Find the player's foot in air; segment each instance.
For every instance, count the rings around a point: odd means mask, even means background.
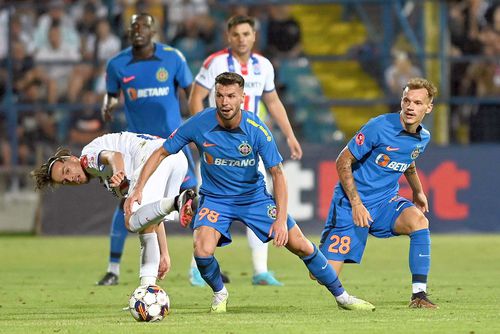
[[[211,307],[211,313],[225,313],[227,308],[228,297],[229,295],[226,289],[225,288],[221,291],[216,293],[214,293]]]
[[[189,280],[192,286],[200,287],[204,287],[206,284],[206,283],[202,277],[197,267],[195,267],[190,269]]]
[[[183,227],[187,227],[191,222],[194,212],[192,207],[193,201],[196,197],[196,192],[191,189],[187,189],[183,191],[177,196],[176,195],[174,207],[179,213],[180,222]]]
[[[338,307],[341,309],[355,311],[374,311],[376,307],[372,304],[364,300],[357,298],[353,296],[349,295],[345,300],[341,301],[337,300]]]
[[[429,300],[427,295],[426,292],[422,291],[417,293],[413,293],[409,304],[409,308],[422,308],[437,309],[439,308],[436,304]]]
[[[96,285],[103,286],[108,286],[117,285],[119,280],[117,275],[113,273],[109,272],[107,272],[102,279],[97,282],[96,281]]]
[[[262,285],[279,286],[283,286],[283,283],[282,283],[275,278],[273,273],[271,272],[265,272],[253,276],[252,279],[252,284],[255,285]]]

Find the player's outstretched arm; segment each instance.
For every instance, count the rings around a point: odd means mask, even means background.
[[[273,118],[278,124],[278,125],[285,136],[291,153],[291,159],[298,160],[302,158],[302,150],[301,146],[296,138],[288,118],[285,108],[280,99],[276,91],[274,91],[264,93],[262,97],[264,102]]]
[[[126,200],[124,204],[124,208],[126,215],[132,215],[132,208],[134,203],[137,202],[140,204],[142,199],[142,192],[145,185],[148,180],[153,173],[158,167],[164,158],[165,158],[170,154],[161,146],[154,151],[145,163],[145,164],[141,171],[137,181],[133,190],[129,196]]]
[[[118,104],[118,95],[108,93],[104,95],[103,104],[101,110],[101,116],[104,122],[107,122],[112,120],[113,119],[112,114],[113,110]]]
[[[429,212],[428,202],[421,183],[417,173],[415,161],[410,166],[404,173],[405,177],[413,192],[413,201],[416,206],[423,212]]]
[[[194,115],[204,109],[203,103],[204,99],[208,96],[209,92],[209,90],[202,86],[196,83],[195,82],[192,86],[191,91],[189,95],[188,102],[188,107],[191,115]]]
[[[370,214],[362,202],[356,187],[352,171],[352,165],[356,160],[346,145],[337,158],[336,162],[336,166],[339,177],[339,179],[344,191],[348,197],[352,208],[353,221],[355,225],[363,227],[368,227],[370,222],[374,222]]]
[[[109,180],[111,187],[118,187],[125,178],[126,177],[125,170],[124,162],[122,153],[114,151],[102,151],[99,156],[100,163],[110,166],[113,172],[112,176]]]
[[[269,238],[274,234],[273,244],[278,247],[287,245],[288,240],[287,217],[287,209],[288,197],[286,181],[282,165],[281,163],[268,169],[272,177],[274,193],[276,205],[276,219],[269,231]]]

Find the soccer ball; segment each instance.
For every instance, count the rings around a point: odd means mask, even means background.
[[[169,313],[170,305],[169,297],[163,289],[157,285],[142,285],[135,289],[131,295],[129,301],[129,310],[135,320],[142,322],[142,321],[149,322],[160,321]]]

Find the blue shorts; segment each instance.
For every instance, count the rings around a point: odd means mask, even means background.
[[[268,237],[270,227],[274,223],[276,215],[276,205],[274,199],[267,192],[263,191],[257,195],[247,196],[242,196],[235,198],[221,198],[201,195],[197,212],[194,218],[192,226],[195,229],[201,226],[208,226],[212,227],[222,234],[217,246],[224,246],[230,244],[232,240],[231,238],[230,227],[233,221],[240,221],[251,229],[261,241],[266,242],[272,239]],[[289,230],[297,224],[288,214],[287,225]]]
[[[373,220],[369,228],[356,226],[353,222],[352,215],[352,210],[346,197],[334,202],[331,207],[325,228],[321,234],[320,249],[327,259],[335,261],[343,261],[347,263],[360,263],[364,252],[368,236],[370,234],[378,238],[387,238],[399,235],[393,232],[394,224],[401,213],[408,207],[414,206],[414,204],[405,198],[397,196],[367,208]]]

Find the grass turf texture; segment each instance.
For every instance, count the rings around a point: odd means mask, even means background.
[[[192,243],[190,236],[170,236],[169,243],[173,267],[166,280],[159,283],[171,297],[172,313],[159,323],[136,323],[128,312],[120,310],[127,305],[129,295],[138,284],[138,239],[132,235],[128,239],[121,269],[120,285],[112,287],[98,287],[93,284],[104,273],[107,263],[108,237],[30,237],[0,236],[1,269],[0,278],[0,333],[286,333],[500,333],[499,308],[500,284],[500,235],[489,236],[467,235],[434,235],[430,284],[431,299],[441,306],[439,310],[416,310],[407,308],[411,290],[407,258],[409,240],[405,236],[386,240],[369,239],[363,265],[347,265],[341,277],[344,285],[350,293],[371,301],[378,309],[374,312],[351,312],[338,310],[334,299],[326,290],[309,280],[303,263],[283,249],[270,248],[269,264],[285,287],[256,287],[251,285],[251,260],[246,240],[238,236],[231,246],[218,249],[217,256],[223,269],[230,274],[232,282],[227,285],[230,295],[228,313],[217,315],[208,314],[211,299],[210,288],[194,288],[189,285],[187,278]]]

